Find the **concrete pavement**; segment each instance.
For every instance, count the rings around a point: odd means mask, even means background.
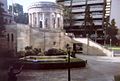
[[[100,56],[93,56],[81,55],[77,54],[76,56],[79,58],[81,58],[88,61],[88,64],[86,68],[81,68],[83,69],[77,68],[71,69],[71,81],[114,81],[114,75],[120,75],[120,57],[114,57],[110,58],[112,57]],[[22,73],[18,75],[18,81],[67,81],[67,69],[64,69],[60,70],[26,70],[22,71]]]

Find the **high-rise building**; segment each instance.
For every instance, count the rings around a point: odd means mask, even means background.
[[[85,25],[83,24],[86,20],[85,19],[85,15],[89,13],[85,13],[86,11],[86,6],[89,6],[90,10],[90,13],[89,14],[92,19],[91,21],[94,23],[94,26],[90,27],[94,29],[95,27],[96,29],[91,37],[94,41],[96,37],[98,42],[99,42],[103,40],[104,40],[104,31],[103,33],[104,29],[104,25],[105,17],[110,15],[109,14],[109,13],[105,11],[107,8],[109,12],[110,9],[108,5],[109,5],[110,4],[106,4],[107,2],[107,0],[72,0],[72,13],[71,11],[72,15],[72,26],[66,25],[69,23],[63,23],[65,24],[64,27],[66,30],[66,32],[71,33],[75,33],[73,34],[77,37],[85,37],[88,35],[84,35],[85,33],[88,34],[84,31],[87,31],[83,28],[85,28]],[[57,0],[57,3],[60,4],[64,5],[66,7],[70,8],[70,6],[71,0]],[[108,8],[106,7],[108,6]],[[65,18],[64,20],[66,20]]]
[[[9,12],[14,15],[14,20],[16,23],[27,24],[28,24],[28,15],[29,14],[25,13],[24,14],[23,7],[21,4],[15,3],[11,5],[9,5]]]
[[[2,5],[2,9],[3,8],[5,12],[3,12],[3,16],[5,24],[11,24],[12,20],[12,17],[8,12],[7,0],[0,0],[0,3],[4,4]]]
[[[9,6],[9,10],[12,13],[12,10],[13,10],[15,16],[17,16],[23,14],[23,6],[17,3],[14,3],[14,4]],[[12,9],[12,8],[14,8]],[[13,7],[12,7],[13,6]]]

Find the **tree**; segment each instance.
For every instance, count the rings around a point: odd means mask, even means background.
[[[118,29],[115,25],[116,23],[114,18],[113,20],[112,18],[111,23],[106,22],[108,23],[108,25],[107,23],[108,27],[106,27],[107,41],[108,42],[110,43],[110,41],[112,45],[116,45],[118,41],[118,38],[117,40],[116,36],[118,33]]]
[[[5,26],[4,17],[3,19],[4,14],[3,13],[5,12],[3,8],[4,4],[3,6],[3,3],[0,2],[0,38],[2,36],[3,38],[4,34],[5,28],[4,24]]]
[[[86,5],[85,14],[84,22],[83,22],[82,26],[85,31],[84,35],[85,34],[84,36],[87,36],[87,34],[89,38],[91,35],[92,35],[95,28],[94,27],[93,19],[90,13],[90,6],[88,5]]]

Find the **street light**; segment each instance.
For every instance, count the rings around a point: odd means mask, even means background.
[[[66,45],[68,57],[68,81],[71,81],[70,68],[70,52],[71,48],[69,44]]]
[[[110,37],[110,48],[112,45],[112,39]]]

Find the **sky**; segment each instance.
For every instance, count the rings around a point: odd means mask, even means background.
[[[55,2],[55,0],[7,0],[8,4],[9,5],[11,5],[13,1],[13,3],[18,3],[24,6],[23,7],[24,12],[27,12],[27,10],[30,4],[34,3],[32,2],[44,1],[48,1]],[[8,6],[8,7],[9,7],[9,6]]]

